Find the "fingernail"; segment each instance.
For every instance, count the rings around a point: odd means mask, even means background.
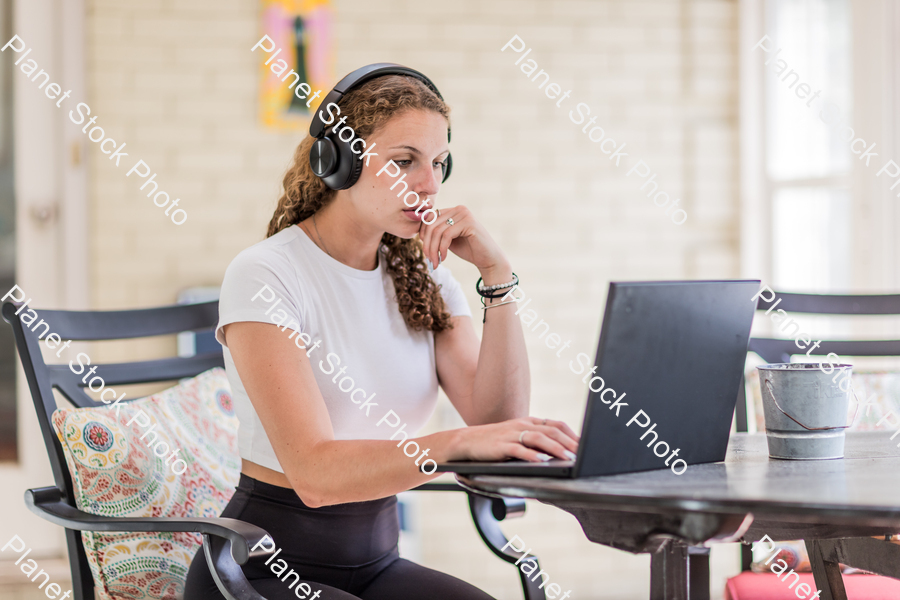
[[[434,270],[434,268],[432,262],[431,263],[430,259],[426,258],[426,262],[428,267],[429,273],[433,272]]]
[[[564,454],[571,460],[575,460],[576,458],[576,454],[570,451],[566,450],[564,450]]]
[[[538,452],[537,455],[540,461],[548,461],[552,460],[552,456],[551,456],[547,454]]]

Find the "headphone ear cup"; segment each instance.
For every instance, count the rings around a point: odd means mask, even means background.
[[[446,159],[442,165],[442,170],[443,174],[442,183],[446,181],[449,177],[451,173],[452,169],[452,155],[448,153],[448,155]]]
[[[335,164],[330,174],[321,177],[322,180],[330,189],[337,190],[347,189],[355,183],[359,176],[362,166],[357,164],[356,157],[350,148],[349,143],[345,142],[335,135],[329,133],[324,136],[321,141],[326,142],[334,149]]]
[[[348,144],[347,146],[348,152],[348,163],[351,167],[346,184],[342,189],[346,189],[352,187],[359,180],[364,162],[359,155],[351,151]]]
[[[309,163],[312,170],[315,175],[320,178],[325,178],[335,172],[338,161],[338,152],[331,140],[326,137],[315,140],[310,150],[309,159]]]

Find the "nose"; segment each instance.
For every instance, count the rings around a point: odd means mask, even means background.
[[[439,192],[441,181],[441,170],[432,168],[430,164],[419,170],[416,177],[415,190],[421,197],[430,197],[434,196]]]

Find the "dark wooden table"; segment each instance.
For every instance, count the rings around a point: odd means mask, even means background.
[[[755,542],[767,534],[774,540],[806,540],[822,600],[844,600],[838,561],[900,578],[900,546],[869,537],[900,532],[900,438],[889,440],[891,432],[848,432],[844,460],[792,461],[769,459],[764,434],[732,434],[725,462],[690,466],[680,477],[669,469],[574,480],[496,476],[457,477],[462,485],[482,493],[537,499],[575,515],[589,540],[633,553],[652,552],[650,600],[700,600],[709,598],[708,554],[703,545],[732,541]]]

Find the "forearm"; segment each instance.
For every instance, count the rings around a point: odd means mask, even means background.
[[[471,412],[476,420],[470,424],[490,423],[527,416],[529,412],[530,390],[530,374],[524,336],[520,319],[516,314],[516,303],[484,309],[484,325],[473,389]],[[482,273],[483,285],[488,286],[512,281],[512,270],[507,266],[490,272]],[[484,300],[488,306],[500,304],[503,300],[498,298]],[[512,293],[507,300],[512,300]]]
[[[288,480],[303,502],[311,507],[368,501],[389,496],[412,488],[434,479],[438,474],[425,474],[419,469],[429,459],[437,463],[458,458],[462,430],[453,430],[407,440],[326,440],[307,448],[302,454],[282,458]],[[432,471],[434,466],[427,462],[426,471]]]

